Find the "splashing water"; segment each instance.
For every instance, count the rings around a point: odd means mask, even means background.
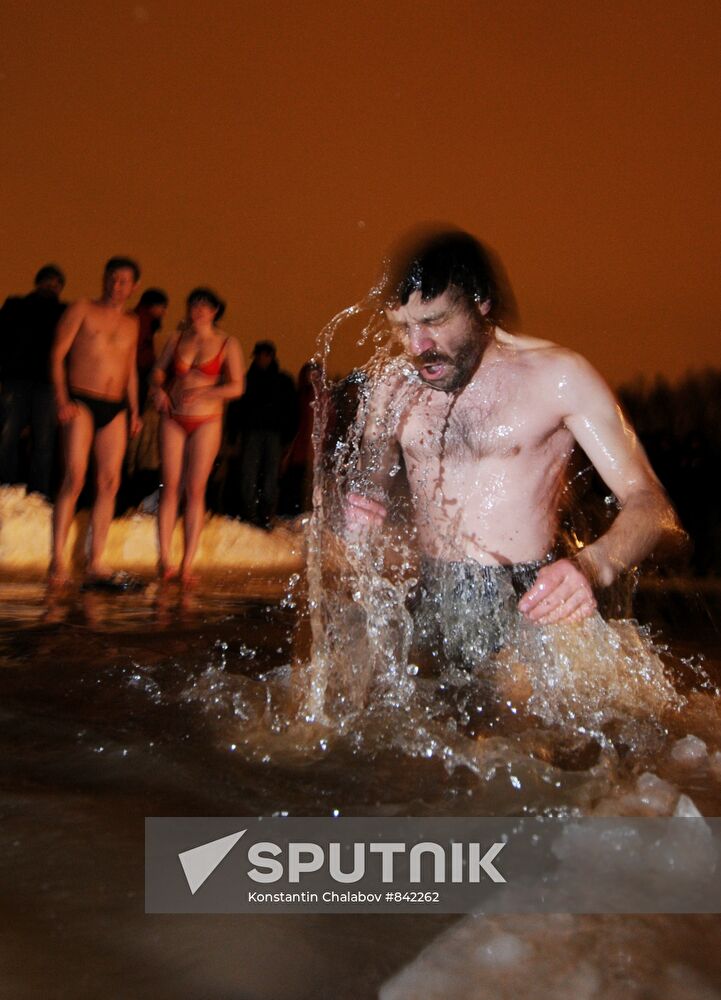
[[[368,539],[346,540],[343,521],[345,496],[351,479],[359,467],[359,453],[369,400],[368,388],[374,372],[380,372],[390,353],[383,343],[377,309],[363,331],[359,344],[372,337],[377,346],[376,353],[364,370],[354,373],[341,388],[356,399],[356,410],[346,434],[334,432],[333,423],[343,424],[342,408],[350,401],[332,393],[328,376],[328,360],[333,340],[340,326],[349,318],[359,316],[379,294],[379,288],[373,289],[365,303],[357,304],[338,314],[323,330],[320,341],[321,382],[316,387],[314,434],[314,507],[308,537],[307,582],[313,653],[306,669],[301,671],[303,717],[310,723],[316,720],[341,724],[366,707],[371,690],[375,704],[398,708],[406,702],[413,687],[406,673],[412,628],[404,600],[409,584],[384,575],[385,553]],[[403,568],[409,565],[408,559],[401,558]]]
[[[392,483],[390,495],[380,494],[374,474],[381,470],[389,441],[418,385],[412,368],[399,356],[384,327],[380,285],[363,301],[338,314],[322,332],[318,357],[322,371],[316,397],[314,509],[308,536],[308,606],[312,651],[297,673],[301,719],[340,732],[368,733],[373,727],[406,752],[441,756],[449,767],[462,763],[480,772],[483,753],[478,739],[521,733],[537,750],[543,728],[587,742],[592,740],[612,751],[614,743],[650,750],[664,735],[668,721],[685,703],[669,679],[662,655],[648,631],[631,619],[605,620],[598,614],[580,624],[539,627],[517,612],[517,599],[534,579],[516,579],[518,568],[488,567],[466,561],[435,561],[420,557],[409,510],[417,498],[404,491],[401,461],[387,471]],[[374,345],[370,360],[334,389],[327,374],[333,340],[347,321],[370,313],[358,343]],[[350,491],[383,501],[390,510],[384,527],[358,532],[345,524],[345,497]],[[392,380],[400,390],[383,396],[385,408],[370,446],[364,438],[374,395]]]

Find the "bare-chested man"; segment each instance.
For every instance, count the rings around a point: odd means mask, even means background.
[[[618,575],[648,556],[664,535],[679,532],[675,515],[639,443],[607,385],[590,364],[573,351],[539,339],[511,334],[502,328],[499,285],[487,251],[467,233],[452,232],[433,235],[405,259],[387,297],[386,317],[403,344],[403,357],[390,363],[374,388],[363,443],[364,464],[370,480],[381,492],[350,493],[347,512],[351,526],[382,524],[388,510],[382,492],[389,485],[388,475],[402,453],[408,477],[428,594],[445,574],[449,594],[476,593],[464,585],[474,578],[478,591],[495,589],[501,566],[514,577],[513,605],[529,620],[543,624],[580,620],[596,611],[594,587],[610,585]],[[559,528],[559,497],[564,486],[569,457],[578,442],[619,502],[621,510],[608,531],[571,558],[552,559]],[[468,607],[464,612],[469,619],[485,611]]]
[[[91,544],[86,573],[86,583],[111,586],[115,579],[102,560],[109,528],[114,512],[129,424],[131,436],[140,429],[136,359],[138,324],[136,316],[125,312],[125,305],[135,289],[140,276],[138,264],[129,258],[115,257],[109,260],[104,271],[102,297],[98,300],[80,300],[69,307],[58,326],[51,358],[51,367],[59,422],[62,426],[65,472],[53,513],[53,548],[49,574],[52,583],[64,582],[68,575],[65,545],[78,498],[85,481],[91,449],[96,463],[96,495],[91,514]]]

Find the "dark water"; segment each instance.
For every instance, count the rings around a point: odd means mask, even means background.
[[[374,916],[192,917],[143,914],[143,826],[145,815],[256,815],[279,811],[318,814],[366,801],[373,775],[354,774],[347,762],[287,767],[244,760],[222,745],[209,706],[182,697],[194,680],[226,659],[229,669],[253,675],[288,662],[291,613],[262,599],[207,596],[184,603],[133,596],[75,595],[49,609],[42,588],[4,587],[0,629],[0,772],[2,776],[2,987],[2,997],[313,997],[372,996],[379,983],[420,949],[449,919]]]
[[[143,821],[147,815],[269,815],[283,811],[298,815],[520,812],[538,797],[537,783],[543,784],[546,804],[576,803],[615,792],[591,768],[514,761],[507,771],[484,781],[462,765],[450,772],[439,762],[379,744],[359,749],[347,741],[329,741],[321,753],[313,733],[304,752],[296,733],[263,729],[263,706],[270,690],[282,692],[290,677],[295,611],[281,600],[283,580],[253,580],[240,592],[182,596],[176,591],[117,596],[74,593],[52,602],[39,585],[2,585],[0,619],[0,702],[3,932],[0,948],[0,996],[10,998],[43,997],[276,998],[369,998],[443,930],[467,926],[451,916],[145,916],[143,904]],[[626,945],[628,967],[643,985],[642,965],[667,939],[676,941],[677,958],[706,989],[669,996],[721,996],[721,921],[714,918],[647,918],[641,927],[630,918],[588,918],[564,947],[572,955],[581,930],[608,962]],[[644,597],[648,612],[674,631],[681,651],[703,644],[713,659],[719,649],[715,607],[685,604],[655,595]],[[706,770],[676,772],[663,772],[707,814],[719,814],[721,784]],[[543,991],[528,959],[515,964],[516,988],[531,996],[562,995]],[[490,996],[470,980],[459,993],[449,980],[447,996]],[[708,740],[713,721],[706,709],[696,711],[699,733]],[[508,780],[512,767],[526,768],[522,797]],[[404,996],[437,996],[428,980],[427,989],[416,982]],[[620,766],[610,785],[628,780]],[[655,996],[659,993],[628,991],[627,996]]]

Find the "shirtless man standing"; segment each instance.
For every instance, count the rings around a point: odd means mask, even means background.
[[[370,488],[347,497],[347,519],[353,528],[383,523],[387,513],[388,475],[402,455],[408,477],[421,556],[421,592],[433,600],[439,588],[450,594],[478,593],[498,591],[497,578],[512,576],[514,610],[540,625],[581,620],[596,611],[595,587],[605,587],[651,553],[663,537],[681,534],[675,514],[640,445],[607,385],[587,361],[571,350],[543,340],[508,333],[502,326],[502,294],[488,254],[468,233],[448,232],[433,236],[408,256],[391,282],[384,312],[402,344],[403,356],[390,362],[373,389],[361,454]],[[560,522],[559,501],[574,444],[579,443],[621,506],[610,529],[571,558],[552,559]],[[466,620],[496,613],[481,602],[462,611]],[[503,642],[491,634],[488,653]]]
[[[58,326],[51,356],[51,371],[55,393],[58,419],[62,427],[65,472],[53,512],[53,547],[49,575],[51,583],[62,583],[69,577],[64,549],[77,501],[85,481],[91,448],[96,462],[96,495],[91,514],[91,545],[85,584],[111,587],[116,579],[103,564],[103,553],[115,505],[129,425],[132,436],[142,427],[138,412],[138,387],[136,361],[138,322],[136,317],[125,312],[124,306],[136,288],[140,275],[138,264],[129,258],[115,257],[109,260],[104,271],[102,297],[98,300],[80,300],[68,308]]]

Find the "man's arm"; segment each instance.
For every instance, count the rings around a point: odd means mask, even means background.
[[[600,375],[581,357],[569,354],[563,358],[561,377],[554,380],[562,387],[560,391],[564,422],[621,505],[620,511],[608,531],[570,560],[561,560],[541,570],[536,582],[518,605],[531,619],[544,623],[583,618],[595,609],[590,583],[608,587],[620,574],[641,562],[663,541],[680,541],[684,535],[674,511],[634,431],[626,421],[614,396]]]
[[[50,357],[50,367],[58,418],[61,424],[67,423],[74,418],[77,412],[77,406],[69,400],[65,362],[85,317],[87,302],[79,301],[69,306],[64,312],[57,326]]]

